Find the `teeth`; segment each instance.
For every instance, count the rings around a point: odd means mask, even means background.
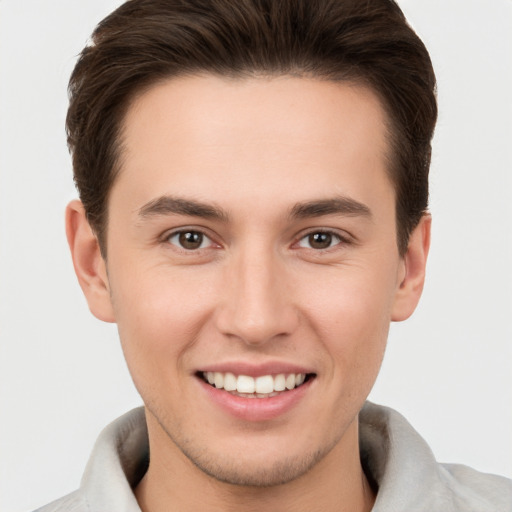
[[[255,379],[249,376],[241,375],[239,375],[237,381],[237,388],[236,388],[239,393],[254,393],[255,389]]]
[[[223,388],[224,386],[224,376],[223,374],[219,372],[215,372],[214,377],[214,383],[216,388]]]
[[[274,391],[274,379],[270,374],[265,376],[260,376],[255,379],[255,389],[257,393],[262,394],[268,394]]]
[[[227,391],[233,391],[237,389],[237,379],[235,375],[231,373],[226,373],[224,376],[224,389]]]
[[[286,378],[284,374],[280,374],[274,377],[274,390],[277,391],[284,391],[286,388]]]
[[[203,376],[206,381],[217,388],[232,392],[239,396],[254,398],[266,398],[270,396],[274,396],[279,392],[287,390],[291,390],[303,384],[307,374],[289,374],[267,375],[259,376],[255,378],[250,376],[242,375],[237,376],[229,372],[225,373],[219,372],[204,372]]]
[[[295,386],[295,375],[293,374],[291,374],[286,377],[286,379],[285,384],[287,389],[290,390],[294,388]]]

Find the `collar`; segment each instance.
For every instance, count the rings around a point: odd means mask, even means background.
[[[459,511],[486,512],[493,510],[512,511],[512,482],[504,478],[480,473],[464,466],[438,464],[431,450],[422,438],[400,414],[389,408],[366,402],[359,415],[360,449],[362,463],[369,480],[378,490],[373,512],[397,512],[401,511],[430,512],[434,511],[453,512]],[[143,407],[128,412],[105,428],[97,440],[85,471],[79,491],[91,511],[120,510],[127,512],[141,512],[132,490],[140,480],[147,469],[149,458],[149,443]]]

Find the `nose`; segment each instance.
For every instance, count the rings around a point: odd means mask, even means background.
[[[294,304],[294,299],[291,280],[286,268],[285,262],[277,255],[268,250],[248,251],[241,254],[234,256],[228,266],[221,299],[217,313],[217,328],[225,335],[238,338],[248,345],[256,346],[264,344],[277,338],[287,337],[293,333],[297,327],[299,320],[298,310]]]

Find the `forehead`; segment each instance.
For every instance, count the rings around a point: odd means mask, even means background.
[[[212,144],[219,141],[225,134],[238,139],[258,135],[268,139],[275,135],[288,136],[291,143],[326,144],[336,138],[349,142],[347,130],[343,131],[340,122],[352,124],[350,130],[356,138],[362,131],[372,130],[376,144],[382,144],[386,123],[385,115],[378,97],[368,88],[355,83],[326,81],[316,79],[286,76],[243,78],[230,78],[206,74],[174,78],[156,84],[136,96],[129,109],[123,124],[125,138],[139,139],[149,126],[161,121],[167,124],[167,131],[174,124],[174,131],[187,136],[195,136],[198,142],[204,142],[204,135]]]
[[[141,200],[148,200],[157,193],[174,193],[175,189],[197,196],[222,196],[227,186],[238,191],[240,197],[261,194],[281,195],[285,189],[290,201],[303,201],[304,188],[316,186],[320,195],[329,195],[329,190],[338,184],[344,190],[331,190],[330,194],[351,195],[350,185],[369,189],[375,181],[387,180],[387,156],[388,146],[385,114],[376,95],[362,86],[303,78],[289,77],[230,79],[208,75],[177,78],[155,85],[135,99],[125,117],[123,129],[123,162],[119,179],[124,187],[130,184]]]

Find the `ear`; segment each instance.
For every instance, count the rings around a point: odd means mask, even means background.
[[[109,285],[105,261],[101,254],[97,238],[92,230],[86,217],[84,207],[78,199],[68,203],[66,210],[66,234],[71,253],[75,271],[80,285],[88,303],[90,311],[99,319],[108,322],[115,321],[110,295]]]
[[[431,218],[430,214],[425,214],[411,234],[409,240],[407,251],[402,260],[401,277],[399,287],[396,293],[391,316],[392,321],[402,321],[410,317],[414,311],[419,301],[424,286],[426,265],[430,245],[431,223]]]

